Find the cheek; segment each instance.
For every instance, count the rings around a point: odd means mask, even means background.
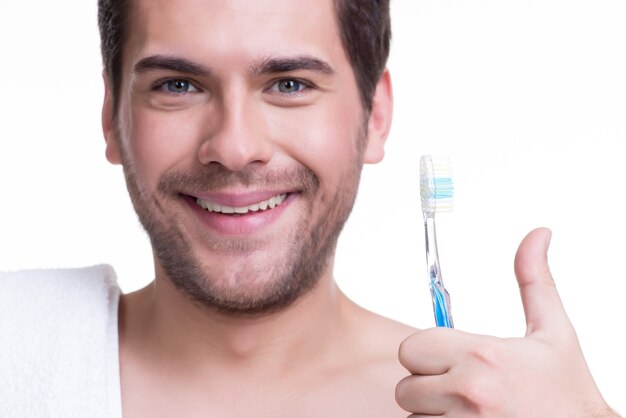
[[[137,174],[151,187],[155,187],[163,174],[174,167],[191,160],[196,153],[194,152],[197,134],[194,123],[188,118],[183,117],[183,113],[172,113],[135,110],[132,114],[132,124],[128,138],[128,149]]]
[[[330,106],[325,104],[301,109],[291,109],[269,119],[269,128],[273,139],[289,156],[316,173],[322,183],[330,182],[333,186],[341,177],[344,172],[354,168],[357,155],[357,139],[361,124],[361,118],[360,111],[350,110],[341,105]]]

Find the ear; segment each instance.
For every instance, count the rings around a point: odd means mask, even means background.
[[[103,72],[104,88],[104,98],[102,110],[102,126],[106,147],[105,154],[108,161],[113,164],[121,164],[121,155],[119,145],[119,139],[117,136],[116,122],[114,114],[114,108],[113,91],[108,77]]]
[[[372,164],[380,162],[384,156],[384,145],[389,133],[391,125],[393,109],[393,97],[390,74],[388,69],[385,69],[377,84],[368,121],[368,134],[367,143],[364,154],[364,163],[368,163]]]

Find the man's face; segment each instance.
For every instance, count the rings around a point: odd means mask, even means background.
[[[368,142],[367,125],[352,69],[342,46],[332,0],[135,0],[123,57],[123,75],[117,120],[111,120],[110,97],[105,100],[105,130],[109,160],[123,163],[129,190],[136,210],[151,239],[155,254],[157,276],[168,276],[179,289],[201,303],[229,313],[250,314],[269,312],[286,306],[313,287],[320,277],[330,274],[336,239],[351,209],[357,189],[361,168],[369,147],[382,147]]]

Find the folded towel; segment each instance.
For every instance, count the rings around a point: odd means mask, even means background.
[[[20,271],[0,274],[0,417],[32,418],[47,417],[73,418],[100,417],[121,418],[121,405],[118,350],[117,314],[120,292],[113,269],[107,265],[78,269]]]

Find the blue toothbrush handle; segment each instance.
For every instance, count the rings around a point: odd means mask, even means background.
[[[448,292],[440,281],[431,280],[430,287],[432,297],[433,309],[435,318],[436,326],[441,327],[454,328],[450,306],[450,297]]]

